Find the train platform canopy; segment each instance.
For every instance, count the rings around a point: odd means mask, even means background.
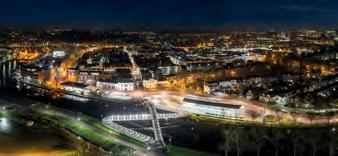
[[[243,106],[239,105],[237,105],[222,103],[218,102],[206,101],[197,99],[187,98],[187,97],[183,99],[183,102],[187,102],[192,103],[203,105],[218,107],[232,109],[239,109]]]

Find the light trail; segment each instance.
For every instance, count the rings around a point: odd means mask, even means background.
[[[277,108],[270,106],[266,104],[247,100],[243,99],[226,97],[222,97],[223,103],[229,103],[235,105],[242,105],[244,108],[242,121],[252,121],[252,117],[245,111],[248,110],[253,110],[259,113],[260,117],[255,120],[255,122],[264,123],[264,117],[268,115],[272,115],[277,116],[282,120],[289,120],[291,121],[295,119],[297,123],[298,122],[305,124],[327,124],[338,123],[338,114],[331,116],[325,115],[317,116],[312,118],[307,115],[303,113],[297,112],[297,109],[293,110],[294,112],[290,110],[283,111]],[[172,91],[164,91],[142,92],[138,91],[140,95],[147,99],[155,104],[155,107],[161,108],[165,108],[172,111],[177,112],[177,113],[182,112],[182,108],[183,98],[189,94],[184,93],[180,93]]]

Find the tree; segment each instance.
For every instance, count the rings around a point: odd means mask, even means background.
[[[227,126],[223,132],[224,142],[222,149],[224,150],[225,156],[228,156],[228,154],[231,149],[231,137],[230,137],[232,132],[232,128],[231,126]]]
[[[279,112],[276,112],[277,121],[279,125],[280,127],[281,125],[281,124],[283,117],[282,119],[283,112],[277,111]]]
[[[330,111],[328,112],[325,113],[325,114],[328,124],[331,124],[331,121],[334,116],[334,112]]]
[[[307,94],[304,99],[305,103],[312,105],[315,101],[314,97],[312,96],[314,95],[308,94]]]
[[[249,110],[246,110],[247,115],[249,115],[251,117],[252,121],[253,124],[257,118],[261,116],[260,112],[259,112],[255,110],[247,109]]]
[[[260,128],[256,127],[252,127],[249,132],[250,133],[249,138],[249,139],[253,141],[253,146],[255,146],[256,150],[256,155],[259,156],[260,156],[260,152],[264,142],[266,136],[265,131],[264,131]]]
[[[313,113],[308,113],[308,115],[307,115],[310,121],[310,124],[312,124],[314,119],[315,119],[315,114]]]
[[[320,138],[318,134],[319,132],[315,130],[310,130],[307,134],[308,136],[306,137],[309,144],[311,145],[312,149],[312,156],[316,156],[316,153],[318,149],[319,144],[317,143],[320,143]]]
[[[336,154],[335,151],[335,141],[337,141],[335,136],[336,136],[336,129],[334,127],[330,129],[329,133],[330,135],[328,136],[330,137],[324,140],[327,140],[328,144],[329,152],[329,156],[334,156]]]
[[[275,147],[275,156],[278,156],[279,150],[278,152],[279,147],[279,143],[281,138],[283,138],[283,134],[279,129],[275,129],[272,131],[272,135],[271,138],[270,138],[272,142]]]
[[[87,144],[80,139],[77,139],[75,142],[76,153],[74,154],[81,156],[79,155],[83,156],[81,155],[86,155],[88,151],[88,144]]]
[[[287,132],[289,136],[289,138],[292,142],[293,148],[293,156],[296,156],[298,151],[297,150],[297,149],[300,144],[301,137],[303,133],[299,131],[296,129],[288,129]]]
[[[242,148],[244,145],[244,144],[247,140],[247,134],[246,136],[242,128],[240,127],[238,128],[237,128],[232,132],[231,139],[233,144],[235,145],[236,151],[237,156],[239,156],[241,152]]]
[[[297,121],[297,114],[295,110],[292,110],[290,113],[291,116],[293,120],[293,126],[295,126]]]

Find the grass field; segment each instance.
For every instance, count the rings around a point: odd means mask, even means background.
[[[213,156],[213,154],[208,153],[194,150],[186,148],[174,146],[173,145],[169,145],[168,148],[168,155],[171,156]]]
[[[38,111],[43,118],[57,124],[59,126],[67,129],[79,136],[81,136],[81,139],[84,139],[94,143],[103,147],[113,152],[127,151],[131,150],[130,149],[115,142],[111,139],[102,134],[98,131],[95,130],[82,122],[78,122],[78,120],[71,119],[67,117],[63,116],[57,112],[44,109],[38,110]],[[119,137],[119,133],[110,133]],[[87,119],[85,117],[81,117],[81,120]],[[99,129],[97,126],[93,125],[94,127]]]

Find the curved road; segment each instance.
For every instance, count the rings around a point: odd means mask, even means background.
[[[243,119],[247,121],[252,121],[251,116],[245,110],[253,110],[260,113],[261,117],[257,118],[256,122],[263,123],[263,116],[268,115],[278,115],[281,119],[285,119],[292,120],[296,119],[296,121],[306,124],[325,124],[338,123],[338,114],[334,115],[335,116],[324,115],[313,117],[312,118],[305,114],[301,113],[297,113],[285,111],[281,111],[280,109],[270,106],[266,104],[247,100],[238,98],[222,97],[223,101],[230,104],[236,105],[240,105],[244,106],[244,111],[242,114],[244,118]],[[146,97],[159,107],[166,108],[170,110],[178,112],[181,110],[181,106],[184,98],[187,94],[174,92],[170,91],[166,91],[146,92],[139,91],[136,93],[145,97]]]

